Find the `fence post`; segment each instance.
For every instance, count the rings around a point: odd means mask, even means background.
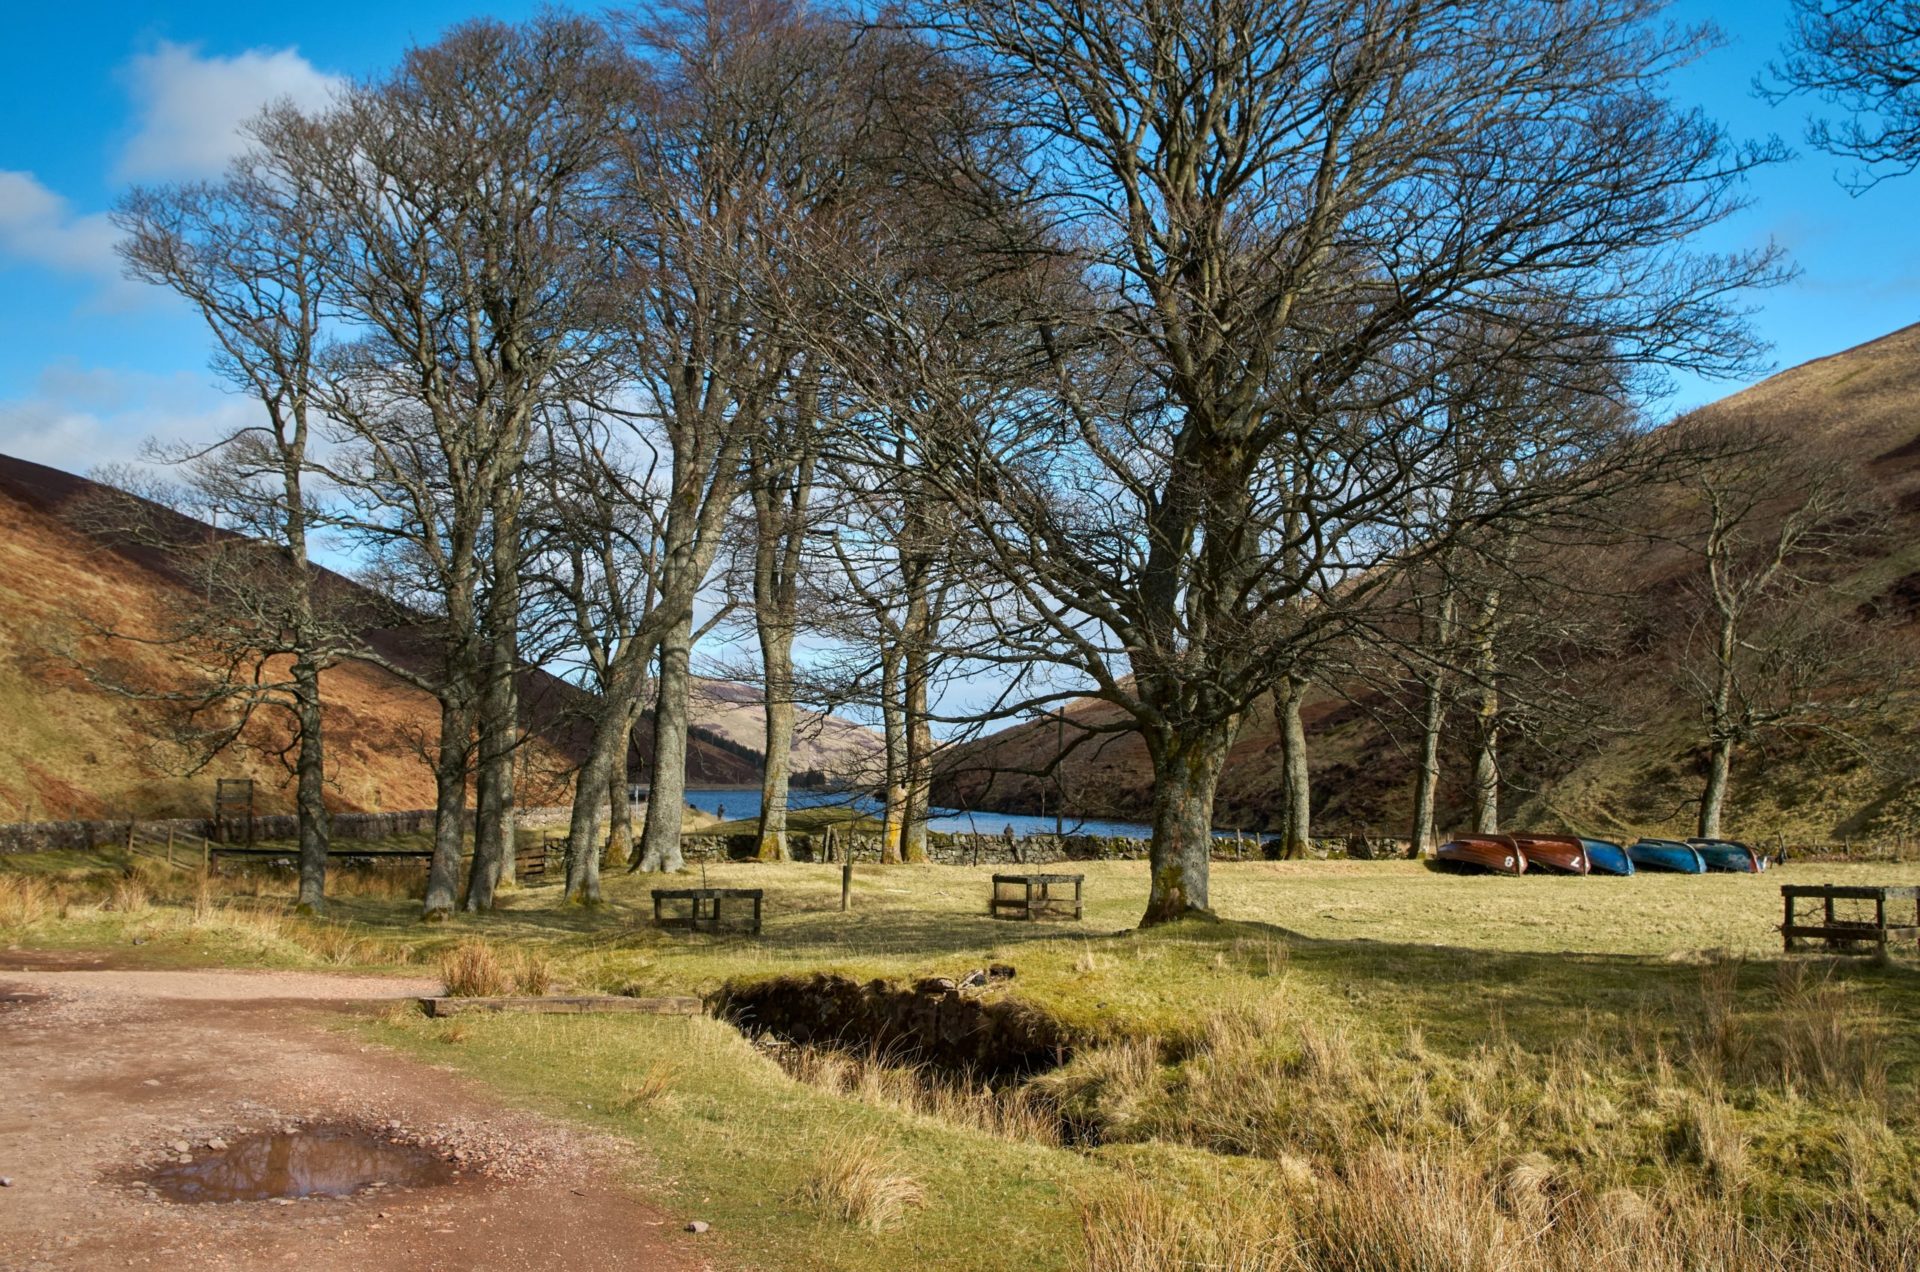
[[[853,871],[852,853],[848,853],[842,865],[841,877],[841,899],[840,908],[842,912],[848,911],[850,906],[850,890]]]

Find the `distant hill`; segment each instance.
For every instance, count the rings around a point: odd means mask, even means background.
[[[1876,636],[1920,666],[1920,324],[1846,351],[1794,367],[1694,413],[1695,419],[1781,427],[1811,443],[1840,445],[1889,503],[1890,531],[1873,555],[1854,561],[1841,590],[1876,620]],[[1705,758],[1694,708],[1673,691],[1660,664],[1672,651],[1656,639],[1630,655],[1573,666],[1595,688],[1611,715],[1633,725],[1565,752],[1517,746],[1503,760],[1510,778],[1506,820],[1512,826],[1569,826],[1596,834],[1689,830]],[[1920,728],[1895,720],[1873,740],[1874,764],[1845,747],[1811,738],[1781,741],[1740,754],[1727,813],[1734,832],[1760,838],[1913,837],[1920,826]],[[1054,756],[1053,725],[1019,725],[958,748],[944,757],[936,800],[1013,812],[1050,811],[1062,787],[1069,810],[1091,816],[1145,817],[1151,797],[1150,770],[1137,736],[1122,733],[1083,745],[1063,766],[1059,783],[1027,776]],[[1410,734],[1396,737],[1387,703],[1357,692],[1350,699],[1324,696],[1309,702],[1305,713],[1317,835],[1368,829],[1404,835],[1412,782]],[[1246,724],[1220,784],[1217,825],[1265,828],[1279,813],[1280,748],[1270,711],[1262,708]],[[1657,614],[1690,564],[1676,552],[1637,551],[1630,583],[1642,607]],[[1468,765],[1457,734],[1442,775],[1441,826],[1465,824]],[[1069,715],[1092,721],[1117,721],[1114,709],[1090,700],[1074,704]]]
[[[278,756],[288,739],[284,722],[263,716],[234,748],[197,776],[181,775],[185,757],[166,739],[163,707],[103,690],[76,666],[112,665],[117,681],[159,688],[182,683],[185,671],[173,649],[91,636],[92,629],[149,630],[186,584],[161,550],[88,535],[67,514],[101,489],[95,482],[52,468],[0,455],[0,722],[0,819],[206,814],[215,776],[256,778],[262,811],[291,808],[291,779]],[[432,777],[423,749],[437,733],[437,706],[430,697],[371,665],[349,662],[324,673],[332,807],[344,811],[431,807]],[[528,728],[535,738],[526,755],[523,802],[560,803],[583,746],[588,694],[538,669],[526,672],[521,687]],[[760,708],[752,688],[714,681],[693,703],[687,779],[693,784],[732,785],[759,781],[758,735],[746,727]],[[842,719],[804,715],[796,769],[831,766],[836,757],[880,745],[874,734]],[[368,640],[396,661],[417,656],[405,627],[368,631]],[[634,779],[643,781],[651,755],[651,720],[639,726],[630,763]],[[200,522],[165,514],[182,537],[218,533]],[[370,596],[349,579],[328,573],[323,585],[339,594]]]

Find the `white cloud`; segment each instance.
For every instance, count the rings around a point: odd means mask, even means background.
[[[162,443],[200,443],[214,441],[257,419],[259,408],[249,399],[219,391],[204,372],[149,373],[109,367],[85,367],[68,361],[42,370],[32,392],[25,397],[0,401],[0,453],[82,474],[100,464],[136,462],[149,439]]]
[[[118,234],[104,213],[76,215],[66,199],[44,186],[32,173],[17,171],[0,171],[0,256],[62,272],[117,279],[121,265],[113,250]]]
[[[203,56],[198,46],[162,41],[153,51],[135,56],[124,71],[136,112],[135,130],[118,159],[114,175],[121,180],[163,180],[217,175],[243,145],[237,130],[265,105],[285,98],[306,109],[322,108],[346,81],[318,70],[293,48],[249,50],[231,57]]]

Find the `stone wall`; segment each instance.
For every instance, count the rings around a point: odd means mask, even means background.
[[[1034,866],[1076,861],[1145,860],[1150,840],[1133,837],[1041,834],[1007,838],[1001,835],[930,832],[928,853],[935,863],[955,865]],[[1309,855],[1320,859],[1347,856],[1359,859],[1384,859],[1405,856],[1407,840],[1352,836],[1317,838],[1309,842]],[[753,858],[758,842],[752,834],[727,836],[688,834],[682,839],[684,856],[690,861],[741,860]],[[1216,861],[1257,860],[1263,855],[1263,841],[1255,835],[1242,839],[1216,838],[1214,857]],[[797,861],[824,861],[822,837],[790,832],[789,851]],[[854,836],[854,860],[879,861],[879,842],[873,835]]]
[[[82,850],[125,843],[129,825],[126,820],[77,820],[0,824],[0,855],[60,850]],[[336,813],[331,820],[333,841],[368,841],[431,830],[434,814],[432,810],[408,810],[378,813]],[[210,838],[214,827],[210,818],[140,820],[136,824],[142,837],[165,836],[168,832],[200,838]],[[267,814],[254,817],[256,840],[293,839],[297,834],[297,818],[292,814]]]

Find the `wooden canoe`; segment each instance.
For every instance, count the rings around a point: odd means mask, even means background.
[[[1696,874],[1704,873],[1706,867],[1698,851],[1690,845],[1676,841],[1657,839],[1642,839],[1628,847],[1628,853],[1637,868]]]
[[[1686,842],[1696,850],[1709,870],[1732,872],[1758,873],[1764,868],[1759,857],[1750,847],[1740,842],[1709,838],[1691,838]]]
[[[1586,851],[1591,872],[1622,876],[1632,876],[1636,871],[1631,857],[1622,845],[1609,841],[1581,838]]]
[[[1482,872],[1520,875],[1527,869],[1527,859],[1512,839],[1506,836],[1462,836],[1440,845],[1436,852],[1436,862],[1442,866]]]
[[[1585,847],[1577,836],[1517,834],[1510,837],[1525,856],[1530,867],[1540,867],[1562,873],[1585,875],[1591,871]]]

